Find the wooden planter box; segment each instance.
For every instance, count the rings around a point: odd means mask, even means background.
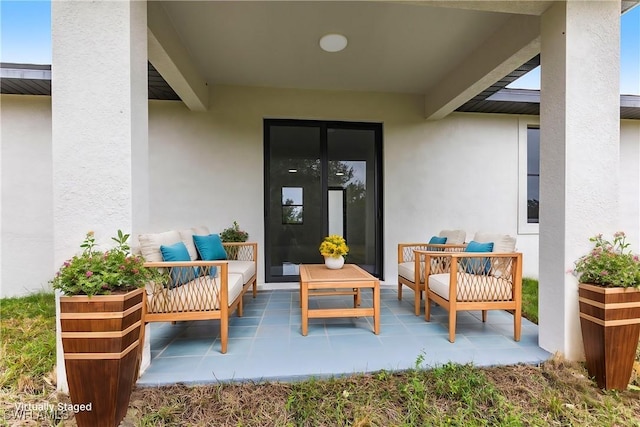
[[[144,326],[142,322],[144,289],[138,289],[125,294],[97,296],[64,296],[60,298],[61,335],[70,397],[72,402],[77,405],[86,405],[74,416],[78,426],[101,427],[117,427],[126,414],[132,389],[136,381],[140,362]]]
[[[640,333],[640,290],[633,288],[606,288],[580,283],[579,290],[580,317],[587,369],[590,376],[594,377],[600,388],[609,389],[626,390],[630,379],[634,361]]]

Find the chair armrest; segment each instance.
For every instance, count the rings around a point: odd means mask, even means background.
[[[418,250],[421,251],[440,251],[453,252],[462,251],[466,248],[467,244],[441,244],[419,243],[398,243],[398,264],[405,262],[411,262],[415,260],[414,251]]]
[[[422,251],[415,255],[425,259],[425,282],[427,289],[430,285],[429,275],[444,273],[448,273],[448,285],[449,301],[467,302],[480,301],[521,301],[522,289],[522,253],[469,252],[457,253],[437,253]],[[450,271],[434,271],[434,267],[447,262]]]
[[[196,260],[194,261],[181,261],[169,262],[165,261],[161,262],[145,262],[143,267],[154,268],[163,268],[186,267],[211,267],[216,266],[226,270],[228,264],[228,260],[218,260],[212,261]]]
[[[414,261],[414,250],[427,250],[428,243],[398,243],[398,264],[406,262],[410,262]]]
[[[176,275],[184,281],[196,278],[195,273],[192,275],[186,270],[189,274],[185,274],[185,269],[198,267],[198,273],[197,277],[210,276],[214,266],[218,269],[214,277],[219,277],[226,288],[228,272],[228,260],[223,260],[209,261],[197,260],[195,261],[161,262],[146,262],[142,265],[147,268],[156,268],[162,277],[162,283],[154,283],[153,289],[159,286],[171,288],[175,287],[172,281]],[[178,271],[173,271],[177,269],[181,269]]]
[[[229,287],[228,260],[207,261],[198,260],[196,261],[162,262],[145,262],[144,267],[157,269],[162,279],[149,282],[146,287],[148,310],[154,313],[185,313],[211,310],[213,306],[217,304],[217,309],[226,312],[229,305]],[[212,274],[213,267],[217,268],[216,274]],[[197,275],[193,267],[198,267]]]
[[[416,257],[424,260],[426,267],[425,275],[444,273],[450,273],[455,274],[459,272],[466,272],[471,274],[501,277],[512,276],[512,281],[521,280],[522,274],[522,253],[517,252],[507,253],[485,252],[439,252],[415,250]],[[436,268],[442,265],[446,265],[449,267],[446,271]]]
[[[416,264],[415,271],[417,271],[420,264],[425,262],[424,255],[428,253],[432,254],[426,275],[433,274],[444,273],[448,272],[451,259],[444,257],[438,257],[438,255],[442,255],[446,253],[460,253],[464,251],[468,244],[464,243],[462,244],[425,244],[424,248],[412,250],[414,253],[412,257]],[[423,266],[420,270],[424,270]]]
[[[234,260],[253,261],[257,263],[257,242],[222,242],[223,246],[227,254],[227,259]]]

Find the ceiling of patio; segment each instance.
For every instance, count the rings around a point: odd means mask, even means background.
[[[368,91],[425,94],[445,78],[514,16],[511,12],[539,16],[551,2],[542,1],[522,2],[459,1],[393,2],[339,2],[335,1],[271,2],[163,1],[159,2],[196,69],[208,84],[239,85],[290,88]],[[347,49],[336,53],[323,52],[319,46],[319,38],[328,33],[341,33],[349,39]]]

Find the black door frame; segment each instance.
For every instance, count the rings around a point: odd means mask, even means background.
[[[265,282],[275,282],[298,281],[297,276],[271,276],[271,249],[270,221],[271,217],[270,206],[270,130],[271,126],[289,126],[316,127],[320,129],[320,160],[322,167],[321,179],[322,191],[322,216],[323,236],[328,234],[328,147],[327,136],[329,128],[342,129],[352,129],[373,130],[375,136],[374,147],[375,189],[374,198],[376,229],[375,261],[377,270],[374,275],[380,279],[384,280],[383,245],[383,170],[382,161],[383,157],[382,142],[383,124],[379,123],[285,119],[263,119],[264,161],[264,230],[265,248],[264,252],[265,268]]]

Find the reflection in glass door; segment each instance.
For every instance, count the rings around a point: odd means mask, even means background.
[[[342,216],[335,214],[329,216],[329,230],[336,223],[342,222],[343,235],[347,240],[350,250],[348,257],[348,262],[356,264],[373,274],[379,273],[377,268],[378,256],[376,245],[378,241],[375,237],[377,233],[378,209],[379,198],[376,191],[378,182],[376,178],[376,168],[375,131],[370,129],[360,129],[329,127],[327,135],[328,181],[329,193],[339,191],[343,200],[342,205]],[[329,212],[332,213],[331,206],[339,203],[336,193],[335,202],[329,204]]]
[[[375,124],[286,120],[265,120],[265,248],[266,282],[299,281],[299,263],[323,263],[318,248],[323,237],[329,234],[339,234],[345,237],[351,249],[346,262],[357,264],[378,277],[382,277],[381,158],[381,125]]]

